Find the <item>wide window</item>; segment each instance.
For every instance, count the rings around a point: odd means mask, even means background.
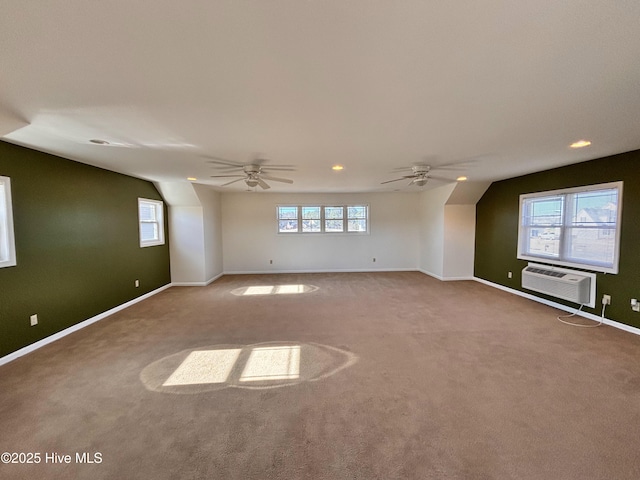
[[[164,244],[163,202],[155,200],[138,198],[139,214],[140,247],[144,247]]]
[[[369,233],[368,217],[369,210],[368,205],[313,205],[305,206],[286,205],[277,207],[278,231],[280,233]]]
[[[0,268],[14,266],[16,265],[16,257],[14,235],[12,210],[10,177],[6,177],[0,176]]]
[[[518,249],[518,258],[569,266],[610,273],[618,273],[618,267],[622,196],[622,182],[611,183],[529,194],[520,195],[520,219]]]

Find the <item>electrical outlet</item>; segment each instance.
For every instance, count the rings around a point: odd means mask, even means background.
[[[510,270],[507,275],[510,280],[513,276],[513,274]]]
[[[33,326],[37,325],[38,323],[38,315],[36,314],[30,316],[30,325]]]
[[[137,289],[140,285],[140,283],[138,279],[136,279],[135,282],[135,286]]]
[[[606,294],[604,294],[602,298],[602,304],[605,305],[610,305],[611,303],[611,296]]]

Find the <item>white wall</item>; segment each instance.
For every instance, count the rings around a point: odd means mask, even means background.
[[[445,231],[445,222],[444,207],[447,200],[455,187],[455,183],[420,192],[418,209],[420,213],[419,260],[419,269],[424,272],[437,278],[443,278],[444,274],[444,253]]]
[[[204,264],[204,281],[208,282],[220,276],[223,272],[222,230],[221,194],[207,187],[200,185],[193,185],[202,206],[203,212],[203,226],[204,242],[203,246]]]
[[[203,208],[199,206],[169,206],[169,236],[171,275],[172,283],[180,284],[201,283],[205,282],[204,239]]]
[[[223,273],[221,211],[221,194],[205,186],[183,182],[157,182],[156,186],[168,205],[169,240],[171,273],[172,283],[179,285],[205,285]]]
[[[475,235],[475,203],[487,187],[462,184],[452,184],[420,192],[402,193],[335,194],[220,193],[205,186],[180,183],[158,184],[169,206],[169,233],[172,280],[175,284],[205,285],[224,273],[307,271],[335,271],[420,270],[442,280],[472,278]],[[276,208],[277,204],[370,204],[370,235],[331,234],[303,235],[283,235],[277,233]]]
[[[418,268],[419,236],[419,213],[417,208],[418,194],[412,193],[323,194],[223,193],[222,198],[222,232],[225,273],[305,271],[413,270]],[[277,234],[276,207],[280,204],[370,204],[370,235],[328,234]]]
[[[445,280],[467,279],[471,279],[474,273],[475,225],[475,219],[476,209],[475,205],[444,205],[444,240],[443,271],[442,275]]]

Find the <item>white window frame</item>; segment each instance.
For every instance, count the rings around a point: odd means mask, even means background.
[[[0,268],[15,266],[17,265],[13,219],[11,188],[10,177],[0,176]]]
[[[279,235],[293,235],[297,234],[310,235],[366,235],[370,233],[370,223],[369,204],[363,203],[357,204],[310,204],[298,205],[284,204],[276,206],[276,230]],[[302,209],[311,207],[320,208],[320,231],[304,231],[302,213]],[[326,208],[342,208],[343,214],[341,218],[343,222],[343,229],[340,231],[326,231],[326,220],[331,220],[326,218],[325,211]],[[292,219],[292,222],[297,222],[297,229],[292,229],[284,231],[280,231],[280,221],[285,219],[280,217],[280,208],[295,208],[297,213],[297,219]],[[349,219],[358,220],[365,220],[366,224],[366,230],[361,231],[349,230]],[[349,207],[365,207],[365,217],[349,217]]]
[[[540,192],[520,195],[517,259],[520,259],[577,268],[599,272],[617,274],[619,267],[619,259],[621,228],[623,181]],[[616,214],[615,225],[610,228],[611,233],[615,234],[614,254],[611,264],[606,264],[599,262],[586,262],[580,259],[571,258],[569,247],[570,242],[565,240],[571,234],[567,232],[576,227],[566,213],[571,210],[565,206],[572,203],[575,194],[603,190],[610,190],[615,188],[618,193],[618,202]],[[526,224],[525,213],[525,204],[527,200],[536,199],[540,200],[545,197],[554,198],[562,197],[565,205],[558,217],[558,221],[552,221],[547,225],[537,225],[536,228],[550,230],[560,229],[559,252],[557,258],[545,255],[535,255],[527,251],[527,243],[530,235],[529,231],[533,226]],[[578,228],[596,228],[601,230],[605,227],[600,226],[588,227],[582,226]]]
[[[140,247],[147,247],[161,245],[165,244],[164,231],[164,204],[162,201],[143,198],[138,198],[138,209],[139,231]],[[142,231],[142,224],[152,223],[157,225],[158,236],[151,240],[143,240]],[[151,220],[143,220],[140,214],[140,210],[143,205],[153,205],[155,208],[155,218]]]

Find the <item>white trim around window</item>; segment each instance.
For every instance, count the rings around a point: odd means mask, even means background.
[[[147,247],[165,244],[164,233],[164,205],[162,201],[142,198],[138,198],[139,229],[140,247]]]
[[[520,195],[519,229],[518,234],[518,258],[606,273],[618,273],[621,226],[623,181]]]
[[[15,266],[17,263],[16,256],[13,217],[10,177],[0,176],[0,268]]]

